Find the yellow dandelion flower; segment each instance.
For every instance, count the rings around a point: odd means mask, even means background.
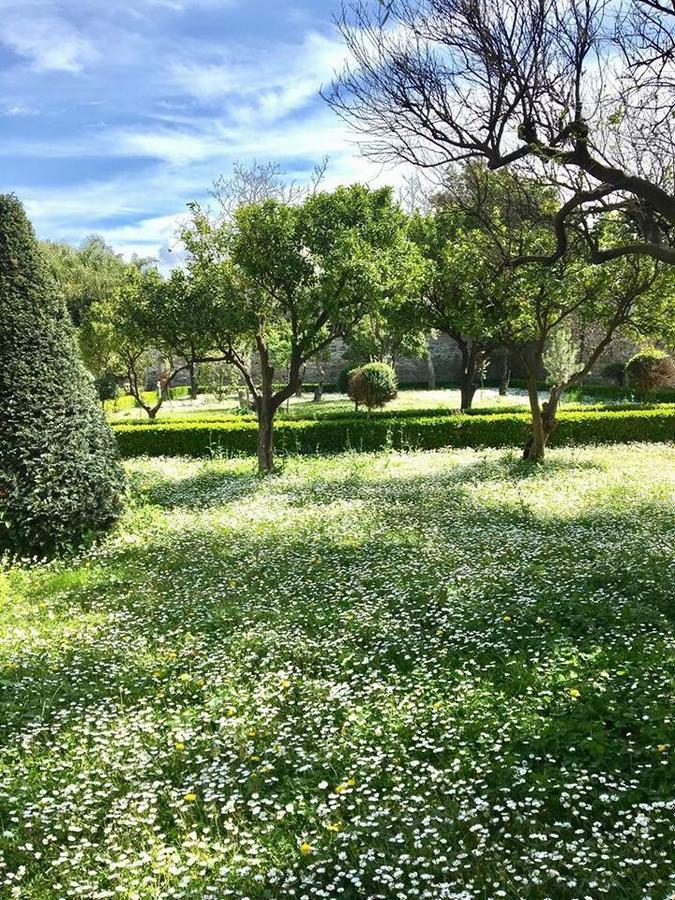
[[[351,787],[355,786],[356,782],[354,778],[351,778],[347,780],[347,786]]]
[[[291,684],[290,680],[286,679],[282,679],[280,683],[280,684],[283,689],[287,689],[289,688]]]
[[[342,821],[338,821],[333,823],[326,823],[325,826],[327,830],[332,832],[336,832],[336,833],[340,831],[342,827]]]
[[[665,752],[668,749],[669,745],[667,744],[658,744],[657,747],[657,751],[661,753]]]
[[[312,846],[307,842],[303,842],[299,845],[299,849],[302,854],[308,854],[312,852]]]
[[[185,748],[185,743],[181,741],[176,741],[174,747],[175,745],[175,749],[179,751],[183,751]]]
[[[509,622],[512,620],[510,615],[504,615],[503,617],[503,621],[508,622]]]
[[[570,688],[568,694],[574,699],[578,699],[581,695],[579,690],[575,688]]]
[[[197,799],[197,794],[193,792],[189,792],[184,795],[184,800],[189,803],[194,803]]]
[[[227,706],[225,709],[226,716],[229,718],[234,716],[236,714],[236,710],[235,708],[231,706]]]
[[[190,682],[192,680],[192,676],[188,673],[183,673],[179,676],[178,680],[184,683]]]

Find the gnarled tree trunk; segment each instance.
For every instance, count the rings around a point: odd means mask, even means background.
[[[551,436],[557,427],[557,413],[564,386],[551,388],[548,400],[540,406],[536,375],[528,374],[528,392],[532,417],[532,433],[526,443],[523,454],[523,458],[532,461],[542,461],[545,456],[545,449]]]
[[[466,411],[472,408],[473,400],[477,389],[476,378],[479,365],[485,352],[483,348],[470,339],[464,339],[455,335],[454,338],[460,349],[462,360],[462,372],[460,382],[460,411]]]

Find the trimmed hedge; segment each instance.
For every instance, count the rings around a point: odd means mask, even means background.
[[[498,407],[479,407],[463,411],[446,407],[415,408],[392,410],[377,410],[372,412],[370,422],[378,421],[444,417],[452,416],[521,415],[528,412],[528,407],[523,404]],[[312,404],[302,408],[297,407],[288,414],[282,409],[277,414],[276,423],[289,422],[339,421],[347,424],[367,419],[367,412],[342,409],[330,409],[328,405],[319,409]],[[248,412],[206,411],[202,414],[196,413],[189,415],[172,414],[165,416],[159,415],[155,421],[156,425],[204,425],[234,422],[256,422],[255,414]],[[675,410],[675,404],[633,403],[612,403],[608,404],[574,404],[563,408],[564,412],[579,411],[583,412],[600,411],[614,412],[659,409],[666,411],[671,408]],[[117,423],[135,427],[146,427],[150,421],[145,417],[120,421]]]
[[[457,415],[409,418],[374,418],[356,417],[340,420],[281,420],[275,424],[275,446],[279,453],[332,453],[351,449],[371,451],[389,447],[397,449],[437,449],[445,447],[517,447],[523,444],[530,420],[528,413],[519,414]],[[250,419],[240,421],[153,424],[142,427],[126,424],[114,426],[122,456],[128,457],[141,456],[208,456],[218,452],[233,455],[254,454],[256,450],[257,423]],[[559,413],[559,425],[551,442],[553,446],[580,444],[675,440],[675,408],[620,411],[568,411]]]

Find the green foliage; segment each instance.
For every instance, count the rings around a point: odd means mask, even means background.
[[[349,380],[350,374],[354,371],[356,367],[350,366],[342,368],[338,374],[335,387],[338,393],[344,394],[348,394]]]
[[[397,448],[436,449],[444,447],[517,447],[522,445],[527,430],[528,414],[514,412],[483,414],[478,411],[472,415],[377,415],[370,419],[355,415],[341,419],[279,420],[276,428],[278,449],[286,454],[336,453],[352,448],[371,451],[389,447]],[[114,426],[122,455],[126,457],[143,456],[208,456],[216,453],[235,454],[253,454],[256,448],[257,424],[250,417],[220,422],[187,422]],[[553,445],[598,444],[637,441],[675,441],[675,406],[661,408],[618,411],[564,411],[558,414],[559,425],[552,440]]]
[[[199,370],[199,384],[204,393],[212,395],[219,402],[223,400],[227,394],[241,386],[241,380],[230,364],[223,362],[213,362],[200,365]]]
[[[126,263],[100,236],[90,235],[78,249],[67,244],[48,241],[41,244],[50,272],[65,300],[74,324],[80,326],[94,303],[104,301],[116,292],[123,281],[130,265],[140,269],[147,264],[147,260],[135,258],[131,264]]]
[[[407,239],[406,219],[388,189],[371,190],[358,184],[309,195],[294,206],[272,199],[241,207],[223,221],[213,223],[197,205],[192,205],[193,219],[182,235],[189,253],[188,275],[210,297],[217,297],[221,313],[217,343],[226,360],[237,368],[255,399],[260,425],[259,468],[262,474],[274,469],[272,429],[276,410],[300,388],[303,365],[320,357],[334,339],[349,334],[369,311],[411,296],[419,282],[422,265],[418,251]],[[288,370],[288,382],[277,392],[273,387],[279,364]],[[254,379],[249,352],[254,346],[260,363],[260,379]]]
[[[639,352],[630,359],[626,365],[626,371],[630,384],[640,391],[649,391],[666,387],[675,388],[675,363],[671,357],[662,350],[651,348]]]
[[[350,399],[358,405],[364,405],[369,411],[383,407],[397,396],[397,378],[395,370],[389,364],[374,362],[365,365],[352,371],[349,376],[348,383],[348,392]]]
[[[543,362],[550,384],[555,387],[566,384],[578,367],[578,349],[572,337],[571,329],[568,322],[552,330],[549,335],[548,340],[543,356]]]
[[[610,379],[615,382],[618,386],[622,386],[625,384],[626,374],[626,363],[615,361],[604,366],[600,374],[605,378]]]
[[[92,381],[79,359],[73,329],[63,299],[55,287],[31,227],[18,200],[13,195],[0,195],[0,398],[0,548],[16,553],[43,555],[77,547],[93,533],[111,525],[120,513],[124,488],[124,476],[117,459],[115,441],[98,402]]]
[[[114,401],[119,396],[120,390],[117,376],[111,372],[103,372],[100,376],[94,379],[94,382],[99,399],[104,403],[107,401]]]

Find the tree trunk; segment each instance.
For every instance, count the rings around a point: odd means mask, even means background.
[[[198,395],[198,388],[196,371],[196,367],[194,361],[190,361],[188,365],[189,377],[189,394],[192,401],[196,400]]]
[[[269,397],[261,397],[258,413],[258,438],[257,447],[258,471],[260,475],[267,475],[274,473],[273,428],[274,412],[269,401]]]
[[[428,389],[432,390],[436,389],[436,376],[432,353],[428,347],[426,358],[427,363],[428,383]]]
[[[523,458],[532,461],[539,461],[544,459],[546,440],[542,411],[540,405],[536,374],[536,369],[530,370],[528,366],[527,383],[529,400],[532,419],[532,432],[527,441],[523,453]]]
[[[460,407],[461,412],[471,409],[475,393],[477,388],[473,381],[473,376],[463,372],[460,389],[461,396]]]
[[[256,409],[258,420],[258,440],[257,445],[258,471],[259,475],[268,475],[274,473],[273,430],[273,424],[277,406],[274,405],[273,396],[273,388],[274,368],[270,365],[269,353],[266,343],[263,339],[259,338],[257,343],[261,366],[261,385]]]
[[[505,351],[503,357],[503,365],[499,388],[499,396],[506,396],[508,391],[511,375],[510,360],[508,351]]]
[[[471,409],[473,401],[477,388],[475,381],[478,360],[480,353],[469,339],[464,339],[457,335],[453,335],[454,339],[460,349],[462,361],[462,372],[460,382],[460,392],[461,396],[460,405],[460,411],[466,411]]]

